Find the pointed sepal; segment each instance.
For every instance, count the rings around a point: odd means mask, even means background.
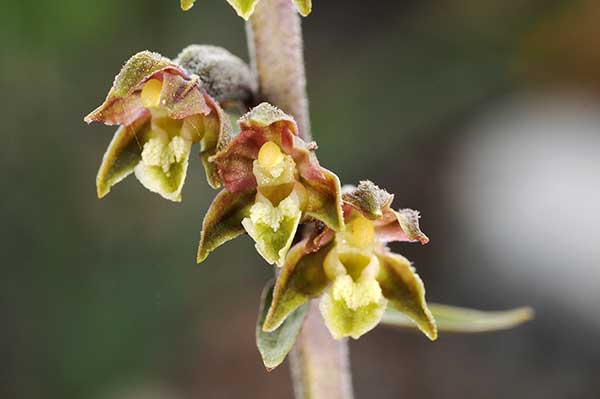
[[[380,188],[372,182],[368,180],[359,182],[358,187],[344,187],[343,199],[344,203],[349,205],[361,213],[367,218],[372,220],[382,218],[385,210],[389,208],[393,200],[394,196],[385,190]]]
[[[193,6],[195,2],[195,0],[180,0],[180,6],[183,11],[186,11],[190,10]]]
[[[253,13],[257,4],[258,4],[259,0],[227,0],[228,3],[233,7],[237,14],[245,20],[248,20]]]
[[[259,313],[259,315],[256,326],[256,342],[264,364],[269,371],[281,364],[292,348],[301,330],[309,305],[305,303],[295,308],[283,322],[275,329],[269,332],[263,331],[263,326],[272,302],[274,281],[270,281],[263,291]]]
[[[142,147],[139,140],[149,130],[150,124],[149,118],[139,119],[130,125],[119,127],[105,153],[97,175],[96,182],[97,192],[98,198],[102,198],[110,192],[112,186],[118,183],[132,173],[141,160],[142,152]]]
[[[199,263],[205,260],[208,254],[224,243],[244,233],[244,229],[242,225],[242,220],[249,215],[250,208],[253,204],[256,192],[252,190],[241,193],[231,193],[226,190],[222,190],[214,199],[209,208],[204,218],[197,257],[197,262]]]
[[[383,218],[375,222],[376,229],[376,233],[380,240],[385,243],[396,241],[419,242],[423,245],[429,243],[429,238],[420,230],[419,223],[420,215],[418,211],[410,209],[401,209],[397,211],[389,208],[384,211]]]
[[[320,295],[329,283],[323,269],[323,263],[326,256],[332,247],[333,243],[327,244],[315,251],[310,239],[305,239],[290,249],[280,273],[277,278],[273,295],[273,300],[267,314],[262,329],[268,332],[277,329],[291,313],[311,299]]]
[[[400,255],[391,253],[386,251],[378,254],[381,267],[377,276],[384,297],[388,299],[390,306],[396,309],[404,314],[416,323],[418,327],[426,336],[432,340],[437,339],[437,330],[435,320],[428,307],[425,298],[425,289],[422,281],[408,260]]]
[[[532,319],[533,317],[533,310],[528,307],[523,307],[510,310],[500,311],[485,311],[432,303],[430,303],[429,308],[436,321],[438,332],[466,333],[476,333],[496,331],[513,328]],[[416,324],[409,318],[399,311],[388,307],[381,321],[382,324],[399,327],[417,328]]]
[[[312,0],[293,0],[294,4],[296,7],[299,13],[304,17],[308,16],[311,13],[312,9]]]

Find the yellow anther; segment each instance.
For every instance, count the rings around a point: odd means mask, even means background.
[[[274,166],[283,160],[284,155],[281,151],[280,147],[272,141],[267,141],[260,149],[258,155],[258,161],[260,165],[264,168],[269,168]]]
[[[373,223],[367,219],[361,216],[359,216],[352,221],[349,226],[353,243],[358,246],[363,247],[370,245],[373,241],[374,235],[374,230]]]
[[[159,105],[162,88],[162,81],[155,79],[151,79],[146,82],[142,88],[141,95],[141,101],[144,107],[149,108],[155,108]]]

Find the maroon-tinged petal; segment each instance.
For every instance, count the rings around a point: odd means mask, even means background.
[[[308,143],[305,142],[288,128],[283,128],[280,132],[280,141],[282,148],[286,153],[290,154],[296,163],[299,172],[302,177],[308,180],[323,180],[325,177],[314,152],[318,146],[314,142]]]
[[[210,113],[211,109],[207,104],[205,100],[205,96],[199,87],[199,79],[196,77],[189,79],[185,79],[181,76],[162,72],[163,86],[160,98],[160,107],[165,110],[170,118],[177,119],[182,119],[192,115],[200,114],[205,115]]]
[[[376,233],[379,240],[385,243],[394,241],[419,242],[423,245],[429,243],[429,238],[419,229],[419,212],[411,209],[403,209],[396,211],[389,208],[384,210],[382,218],[375,221]]]
[[[122,98],[117,98],[111,101],[109,105],[102,105],[84,118],[86,123],[101,122],[107,125],[129,125],[140,119],[150,115],[150,112],[142,105],[139,94],[135,94],[130,96]]]
[[[253,130],[243,130],[238,136],[234,138],[224,150],[220,151],[213,157],[208,160],[214,162],[217,166],[221,180],[226,189],[231,192],[238,192],[247,190],[256,187],[256,179],[253,173],[253,161],[257,158],[260,147],[268,140],[262,132]]]
[[[144,132],[148,130],[150,122],[148,117],[139,119],[132,124],[120,127],[115,134],[104,155],[96,180],[97,192],[98,198],[102,198],[109,193],[112,186],[118,183],[133,172],[135,168],[141,160],[142,146]]]
[[[241,130],[260,130],[266,128],[272,128],[276,130],[286,127],[295,135],[298,135],[298,129],[295,120],[278,108],[268,103],[264,102],[255,107],[239,119],[238,124]]]
[[[204,218],[197,257],[197,262],[199,263],[205,260],[208,254],[224,243],[244,233],[244,229],[241,222],[248,214],[256,194],[255,190],[251,190],[241,193],[232,193],[226,190],[222,190],[215,198],[209,208]]]

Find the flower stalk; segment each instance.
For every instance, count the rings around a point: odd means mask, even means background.
[[[311,140],[310,126],[302,41],[301,22],[297,12],[290,0],[261,0],[247,24],[248,44],[252,66],[257,78],[260,98],[268,101],[294,117],[298,125],[300,136],[307,142]],[[290,356],[290,364],[296,399],[348,399],[353,398],[347,339],[334,340],[325,325],[319,312],[317,301],[313,300],[309,307],[308,313],[302,329]]]

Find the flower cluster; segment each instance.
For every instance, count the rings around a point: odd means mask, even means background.
[[[128,60],[116,77],[104,102],[84,120],[119,126],[103,158],[96,180],[98,198],[104,197],[114,185],[133,173],[146,188],[172,201],[180,201],[192,146],[199,142],[201,159],[210,187],[221,190],[215,197],[203,220],[197,257],[199,264],[220,245],[247,232],[254,241],[257,252],[269,263],[279,266],[275,285],[267,285],[257,328],[257,342],[266,366],[271,369],[281,363],[291,348],[302,325],[309,300],[319,298],[319,308],[325,323],[334,338],[359,337],[383,321],[391,320],[394,325],[414,325],[433,341],[437,338],[436,321],[426,302],[424,285],[407,258],[390,251],[387,244],[396,241],[428,243],[429,239],[419,228],[419,213],[410,209],[392,210],[393,196],[369,181],[342,188],[337,175],[320,165],[315,153],[316,143],[303,140],[292,117],[268,103],[257,104],[238,120],[235,134],[226,109],[247,109],[256,97],[256,83],[249,66],[223,48],[194,45],[185,48],[173,61],[150,51],[140,52]],[[489,328],[505,328],[528,319],[532,313],[528,309],[490,316],[464,309],[432,305],[434,313],[456,321],[448,329],[482,330],[482,322]]]
[[[435,339],[437,333],[434,320],[425,302],[423,283],[405,258],[389,251],[386,244],[392,241],[419,241],[424,244],[429,240],[418,228],[418,213],[407,209],[395,211],[390,208],[393,196],[369,182],[362,182],[355,188],[347,188],[343,194],[338,176],[320,165],[315,154],[316,143],[303,141],[293,118],[266,102],[253,108],[238,120],[239,133],[235,135],[222,105],[248,95],[241,88],[253,86],[244,74],[232,73],[224,80],[221,72],[211,78],[201,66],[213,65],[205,59],[215,54],[222,60],[224,50],[204,46],[190,46],[173,61],[158,54],[145,51],[132,56],[117,75],[104,103],[85,118],[87,122],[98,121],[119,127],[104,156],[97,178],[98,197],[104,197],[116,183],[133,173],[144,186],[170,200],[180,201],[192,145],[200,142],[200,154],[209,184],[214,188],[222,187],[210,206],[203,221],[197,259],[201,263],[217,247],[246,232],[254,241],[257,252],[269,263],[281,267],[262,329],[268,333],[279,328],[289,315],[310,299],[320,296],[320,309],[327,326],[335,338],[358,337],[378,324],[387,305],[402,312],[416,323],[429,338]],[[233,82],[228,90],[213,80]]]

